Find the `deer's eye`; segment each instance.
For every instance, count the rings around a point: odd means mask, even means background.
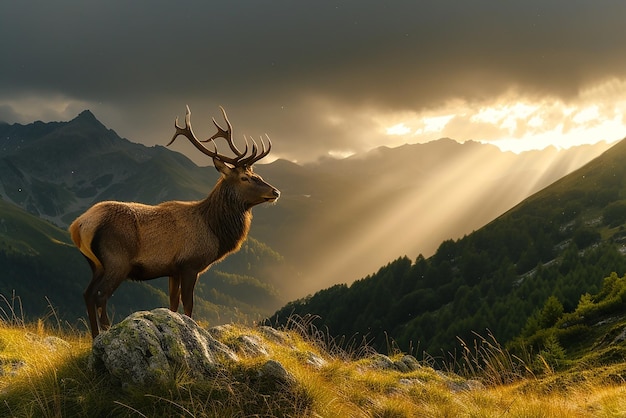
[[[241,177],[241,181],[245,182],[249,182],[250,180],[250,178],[246,176],[242,176],[244,177]]]

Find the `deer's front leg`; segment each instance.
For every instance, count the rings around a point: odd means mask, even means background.
[[[180,276],[176,275],[177,276],[169,276],[169,290],[170,310],[177,313],[181,298],[181,281]]]
[[[194,272],[187,272],[182,277],[181,285],[182,301],[185,315],[191,317],[193,309],[193,294],[194,290],[198,277],[198,273]]]

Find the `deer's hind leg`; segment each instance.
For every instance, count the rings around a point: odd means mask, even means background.
[[[111,324],[107,312],[106,305],[108,300],[121,283],[128,276],[128,272],[124,269],[107,267],[103,269],[97,269],[92,280],[89,285],[84,294],[86,303],[93,337],[97,336],[100,330],[104,331],[109,329]]]
[[[88,286],[83,294],[87,310],[92,337],[95,338],[99,333],[99,322],[97,309],[98,301],[97,295],[100,282],[101,282],[104,272],[102,269],[94,269],[92,279]]]

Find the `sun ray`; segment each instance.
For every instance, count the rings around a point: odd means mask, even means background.
[[[538,161],[538,155],[517,156],[512,153],[497,159],[490,158],[498,151],[490,147],[468,144],[455,147],[465,147],[463,151],[451,153],[449,159],[433,165],[427,171],[419,166],[406,167],[398,166],[393,172],[384,170],[375,178],[364,179],[363,187],[348,204],[338,207],[322,205],[315,221],[294,245],[306,246],[306,242],[324,242],[323,248],[318,248],[312,257],[316,262],[310,273],[305,273],[303,283],[296,291],[299,297],[336,283],[349,283],[373,273],[381,266],[405,254],[413,259],[420,253],[426,256],[432,255],[443,240],[456,239],[481,227],[492,220],[494,213],[504,213],[527,196],[547,186],[553,176],[546,174],[553,170],[573,171],[589,159],[588,149],[581,149],[581,153],[566,161],[557,149],[542,152],[542,159]]]

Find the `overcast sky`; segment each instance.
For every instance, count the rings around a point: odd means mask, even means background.
[[[424,142],[446,136],[459,140],[492,141],[504,149],[520,150],[554,144],[561,147],[600,140],[612,141],[626,137],[626,0],[425,1],[161,1],[153,0],[97,1],[4,1],[0,2],[0,121],[15,123],[72,119],[84,109],[90,109],[105,125],[128,139],[149,145],[167,143],[172,136],[174,116],[184,116],[185,103],[191,106],[193,128],[200,137],[213,135],[210,117],[220,120],[218,105],[225,107],[234,126],[236,139],[267,133],[273,139],[273,156],[305,162],[327,155],[345,155],[383,145]],[[205,157],[177,142],[173,147],[202,163]]]

